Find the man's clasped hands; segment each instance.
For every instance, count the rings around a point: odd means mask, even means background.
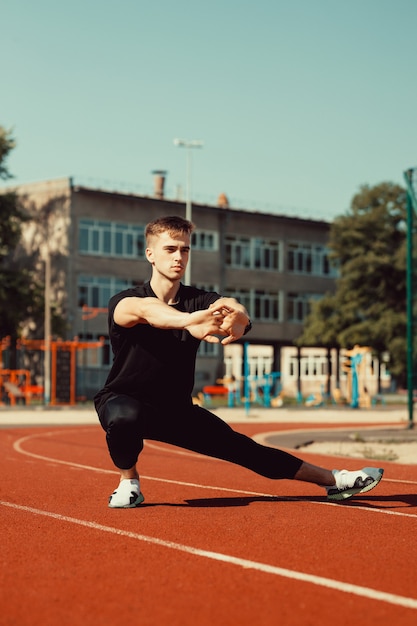
[[[221,343],[225,345],[237,340],[242,337],[248,324],[249,319],[244,307],[232,298],[220,298],[207,309],[194,312],[190,314],[190,322],[186,327],[189,332],[196,338],[212,343]]]

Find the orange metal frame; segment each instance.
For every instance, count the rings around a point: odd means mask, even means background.
[[[6,369],[0,369],[0,389],[4,388],[7,395],[12,406],[16,405],[18,398],[24,398],[25,402],[30,401],[31,395],[32,395],[30,383],[30,373],[28,370],[18,369],[14,370]],[[17,389],[15,392],[12,390],[7,388],[7,382]],[[22,378],[24,378],[24,382],[22,385]]]
[[[54,340],[50,342],[51,348],[51,396],[50,405],[64,404],[57,401],[57,351],[60,350],[70,351],[70,405],[76,404],[76,354],[78,350],[97,348],[104,346],[104,338],[99,341],[95,342],[83,342],[76,340],[70,341]],[[42,339],[38,340],[28,339],[21,339],[19,344],[29,349],[36,350],[45,350],[45,341]]]

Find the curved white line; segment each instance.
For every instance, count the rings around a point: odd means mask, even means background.
[[[207,485],[145,475],[141,474],[141,479],[195,488],[232,493],[249,496],[264,497],[282,501],[305,501],[300,498],[289,496],[277,496],[276,494],[264,493],[246,490],[242,490],[226,487]],[[63,434],[64,430],[61,429],[57,431],[50,431],[37,434],[28,435],[19,439],[14,442],[13,447],[17,453],[41,460],[95,472],[120,475],[117,470],[106,469],[53,458],[26,451],[22,448],[22,444],[27,441],[39,437],[50,436],[58,433]],[[374,508],[363,506],[358,507],[349,507],[350,510],[361,511],[404,517],[416,518],[415,514],[401,512]],[[311,504],[340,507],[342,504],[326,501],[312,501],[308,503]],[[394,481],[403,483],[409,481]],[[161,451],[165,448],[160,447]]]
[[[166,540],[116,528],[43,510],[37,509],[8,502],[0,501],[0,505],[26,512],[86,527],[91,529],[126,537],[147,543],[205,558],[234,565],[245,569],[249,569],[273,575],[332,589],[336,591],[351,594],[365,598],[411,609],[417,609],[417,599],[390,593],[333,579],[279,567],[264,563],[236,557],[218,552],[210,551]]]

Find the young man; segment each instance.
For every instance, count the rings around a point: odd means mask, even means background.
[[[120,472],[120,483],[108,500],[110,508],[131,508],[140,505],[144,499],[140,489],[137,461],[145,438],[165,442],[203,454],[233,462],[271,479],[293,479],[317,484],[326,488],[329,500],[342,500],[374,488],[382,478],[383,469],[367,468],[360,471],[332,471],[309,464],[286,452],[258,444],[250,438],[234,431],[229,425],[210,412],[192,403],[196,355],[200,341],[229,343],[239,339],[252,327],[247,311],[237,300],[184,285],[180,282],[187,266],[193,224],[178,216],[159,218],[146,226],[146,257],[152,267],[151,281],[140,286],[126,290],[112,297],[109,304],[109,334],[115,359],[106,382],[95,398],[95,406],[102,426],[105,431],[110,457]]]

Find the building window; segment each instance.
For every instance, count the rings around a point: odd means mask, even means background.
[[[276,292],[272,292],[261,290],[254,290],[254,312],[253,319],[260,321],[270,322],[271,321],[281,321],[281,294]]]
[[[258,239],[252,239],[253,257],[253,265],[255,269],[272,270],[279,270],[280,266],[279,261],[279,242],[270,240]]]
[[[323,245],[299,243],[293,242],[288,245],[288,271],[301,274],[308,274],[318,276],[326,276],[333,277],[337,274],[336,269],[330,265],[328,254],[328,249]]]
[[[291,322],[303,322],[310,311],[312,300],[318,300],[323,296],[319,294],[287,292],[287,320]]]
[[[327,377],[328,365],[327,356],[320,354],[310,354],[300,357],[300,379],[313,379],[318,378],[322,379]],[[295,355],[289,357],[288,368],[288,376],[291,378],[298,378],[298,357]]]
[[[226,265],[231,267],[250,268],[250,239],[241,237],[230,236],[226,236]]]
[[[229,235],[225,237],[226,245],[226,265],[230,267],[259,270],[257,269],[280,271],[280,245],[278,241],[274,240],[267,240],[259,238],[253,238]]]
[[[101,308],[107,307],[109,301],[112,296],[121,291],[130,288],[136,284],[132,281],[124,280],[112,277],[99,277],[84,275],[78,276],[78,306],[85,306]]]
[[[191,248],[197,250],[214,251],[218,251],[219,244],[218,243],[218,233],[214,231],[203,231],[199,230],[192,233],[191,242]]]
[[[228,297],[236,298],[247,310],[252,321],[277,322],[282,321],[282,293],[262,290],[256,290],[252,289],[248,290],[234,290],[229,288],[225,294]]]
[[[128,258],[138,258],[143,257],[145,247],[144,226],[139,225],[87,219],[80,219],[79,224],[79,249],[80,253],[94,255],[101,255]]]
[[[227,288],[225,291],[224,296],[234,298],[239,301],[239,303],[243,305],[246,309],[248,313],[252,320],[254,319],[254,312],[253,303],[252,290],[248,290],[242,289],[238,290],[230,288]]]

